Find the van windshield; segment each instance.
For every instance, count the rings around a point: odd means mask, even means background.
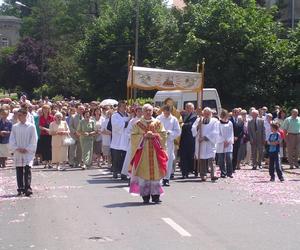
[[[164,101],[157,101],[154,103],[155,107],[160,107],[164,106]],[[175,109],[176,107],[176,110],[178,106],[178,102],[177,101],[173,101]]]
[[[203,108],[208,107],[215,111],[217,111],[217,105],[216,100],[203,100]],[[186,104],[190,102],[191,103],[193,103],[195,107],[197,106],[197,102],[195,101],[185,101],[184,104],[184,108]]]

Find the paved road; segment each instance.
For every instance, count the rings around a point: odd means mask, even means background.
[[[267,170],[253,171],[247,169],[239,171],[233,179],[220,180],[216,183],[207,182],[202,184],[199,179],[191,178],[187,180],[176,179],[171,182],[171,187],[165,188],[165,194],[162,198],[163,203],[159,205],[142,205],[140,197],[129,195],[126,183],[112,179],[109,171],[104,168],[100,169],[96,168],[84,171],[76,170],[60,172],[35,168],[33,175],[33,187],[34,195],[30,198],[20,198],[15,196],[15,173],[13,168],[0,169],[0,249],[60,249],[112,249],[116,250],[137,249],[145,250],[150,249],[227,249],[231,250],[256,249],[278,249],[282,250],[295,249],[300,249],[300,174],[286,174],[286,180],[283,184],[278,181],[270,184]]]

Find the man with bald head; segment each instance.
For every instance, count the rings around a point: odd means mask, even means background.
[[[298,160],[299,156],[300,146],[300,120],[299,113],[297,109],[293,109],[291,112],[291,116],[287,118],[284,122],[282,127],[283,129],[287,135],[286,139],[287,143],[288,155],[288,159],[290,166],[291,169],[295,167],[299,168]]]
[[[180,161],[179,165],[181,169],[182,174],[182,178],[188,178],[189,173],[193,171],[194,163],[195,140],[192,133],[191,129],[193,124],[196,120],[197,116],[194,110],[194,106],[193,103],[187,103],[185,106],[185,111],[182,115],[182,120],[183,122],[182,127],[182,131],[180,139],[179,153],[180,157]]]
[[[215,182],[218,178],[215,175],[215,167],[213,163],[216,153],[216,145],[218,141],[219,135],[219,122],[216,118],[212,117],[212,110],[207,107],[203,109],[202,115],[195,121],[192,127],[192,133],[195,138],[195,158],[197,161],[196,171],[200,172],[200,176],[202,181],[206,181],[207,172],[210,167],[211,170],[211,181]]]
[[[256,170],[258,166],[258,168],[262,168],[261,161],[262,163],[263,155],[263,149],[265,144],[266,138],[264,123],[263,119],[258,117],[259,115],[259,111],[255,109],[251,112],[252,120],[249,121],[248,128],[248,132],[250,140],[252,156],[252,160],[253,168],[251,169]]]

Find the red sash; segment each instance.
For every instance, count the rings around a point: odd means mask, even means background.
[[[167,165],[168,157],[165,151],[162,147],[161,145],[158,137],[155,137],[151,139],[152,144],[156,153],[157,160],[159,168],[160,171],[163,176],[165,176],[167,171]],[[131,161],[131,165],[136,169],[137,169],[140,163],[143,150],[144,146],[145,139],[143,139],[135,153]],[[128,171],[131,173],[131,170]]]

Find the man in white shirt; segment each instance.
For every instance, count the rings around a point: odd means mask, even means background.
[[[130,118],[129,118],[127,113],[126,112],[126,108],[127,106],[125,101],[120,101],[118,104],[118,108],[117,112],[113,114],[111,118],[112,135],[111,146],[112,162],[113,178],[117,179],[119,174],[121,173],[122,168],[125,158],[128,145],[126,133],[126,129],[128,125]],[[127,180],[127,176],[121,175],[121,179],[123,180]]]
[[[37,144],[37,135],[35,126],[27,121],[27,109],[20,109],[18,112],[19,123],[15,124],[12,129],[9,144],[11,149],[14,154],[14,165],[16,168],[17,181],[18,189],[18,195],[21,195],[23,192],[26,196],[30,196],[32,194],[31,183],[31,169],[35,155]]]
[[[162,111],[163,113],[156,118],[160,120],[164,127],[167,132],[167,150],[168,158],[167,169],[167,173],[163,180],[163,186],[169,186],[169,182],[173,169],[173,162],[175,158],[174,147],[174,141],[181,133],[181,129],[178,121],[176,117],[171,114],[171,107],[166,105],[167,106],[163,106]]]

